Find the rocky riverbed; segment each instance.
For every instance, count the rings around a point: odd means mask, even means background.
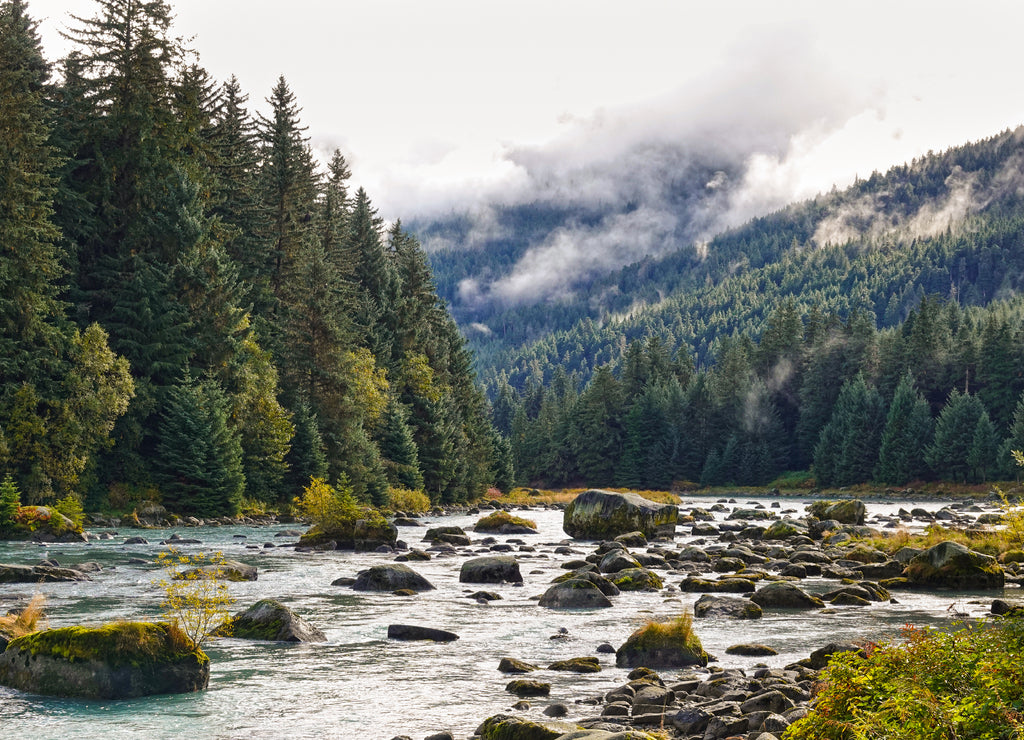
[[[868,501],[863,525],[806,519],[808,501],[771,498],[692,498],[681,503],[674,537],[624,539],[618,543],[570,540],[562,530],[562,511],[553,508],[515,511],[537,523],[536,534],[482,534],[471,526],[488,510],[403,520],[395,551],[363,553],[298,548],[295,524],[197,526],[141,530],[112,526],[90,530],[90,543],[0,543],[0,562],[81,573],[78,580],[8,584],[0,596],[0,610],[19,606],[37,590],[47,595],[51,626],[158,616],[155,555],[173,543],[186,552],[215,549],[259,571],[256,579],[231,584],[240,611],[267,597],[284,603],[326,636],[326,642],[290,644],[228,638],[212,643],[210,688],[194,696],[161,697],[102,707],[0,689],[0,722],[21,734],[39,737],[160,736],[171,728],[214,737],[251,737],[272,720],[276,736],[471,737],[475,731],[528,722],[559,732],[589,727],[595,740],[610,733],[658,729],[680,738],[780,736],[786,724],[806,709],[817,668],[810,655],[819,649],[897,635],[903,623],[949,625],[958,614],[982,617],[997,599],[1016,599],[1021,576],[1015,563],[1001,568],[1005,583],[962,583],[956,592],[899,580],[916,552],[889,559],[850,541],[862,525],[875,529],[922,528],[933,520],[965,527],[987,526],[996,510],[987,502]],[[614,651],[647,619],[665,620],[696,607],[695,629],[712,659],[706,667],[654,668],[651,673],[617,666]],[[540,603],[557,578],[587,582],[608,604]],[[548,686],[545,693],[523,698],[505,689],[516,678]],[[428,639],[389,639],[394,625],[425,629]],[[538,668],[519,677],[498,670],[504,657]],[[393,572],[398,560],[415,578],[360,575],[375,568]],[[578,658],[595,659],[585,673],[551,667]],[[459,639],[429,639],[432,629]]]

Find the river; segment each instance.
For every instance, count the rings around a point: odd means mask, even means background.
[[[509,710],[516,699],[503,690],[509,678],[496,670],[505,655],[543,666],[555,660],[595,654],[601,642],[618,646],[647,619],[671,617],[690,607],[699,595],[667,589],[658,593],[625,593],[613,598],[615,608],[591,611],[553,611],[537,606],[535,599],[562,570],[560,563],[593,551],[589,543],[571,544],[578,555],[557,555],[552,550],[566,541],[558,510],[518,512],[537,522],[539,534],[496,538],[520,540],[535,550],[517,553],[525,585],[477,586],[458,583],[461,561],[488,548],[475,546],[458,555],[410,565],[438,588],[412,597],[356,592],[330,583],[395,556],[339,552],[303,553],[281,545],[296,538],[275,536],[292,525],[254,528],[241,526],[119,531],[114,539],[75,544],[0,543],[0,562],[33,564],[50,557],[66,567],[93,561],[104,567],[87,582],[3,586],[0,590],[0,613],[41,591],[50,627],[98,623],[120,619],[159,619],[162,570],[153,562],[164,547],[157,543],[175,533],[204,543],[180,547],[184,552],[215,552],[259,567],[258,581],[230,584],[239,610],[262,598],[277,598],[327,634],[328,643],[298,645],[217,639],[206,648],[212,663],[209,689],[199,693],[118,701],[77,701],[35,696],[0,687],[0,737],[37,740],[80,738],[361,738],[387,740],[399,734],[418,739],[445,729],[464,739],[489,715]],[[896,592],[896,604],[830,608],[827,613],[770,611],[759,621],[696,620],[697,633],[721,666],[785,665],[836,639],[877,640],[897,636],[903,624],[951,626],[951,607],[980,617],[1000,593],[970,594]],[[544,671],[536,675],[553,684],[550,700],[536,700],[527,715],[539,719],[546,704],[563,701],[571,708],[568,720],[596,715],[595,707],[576,704],[624,683],[627,671],[614,667],[614,655],[601,655],[602,672],[583,675]],[[454,631],[462,638],[451,644],[388,641],[388,624],[418,624]],[[780,652],[769,659],[726,656],[726,647],[741,642],[765,643]],[[479,516],[423,517],[424,525],[459,525],[469,530]],[[398,537],[420,548],[423,528],[400,528]],[[480,589],[497,592],[502,598],[484,605],[465,597]],[[801,585],[817,593],[835,587],[836,581],[810,578]],[[868,514],[894,513],[899,505],[868,503]],[[689,496],[680,507],[710,507],[716,500]],[[806,502],[784,498],[782,506],[800,515]],[[150,545],[123,545],[126,536],[144,534]],[[676,548],[694,539],[681,526],[675,541]],[[667,585],[677,586],[684,576],[661,573]],[[913,505],[936,511],[943,503],[915,501]],[[737,505],[775,500],[742,498]]]

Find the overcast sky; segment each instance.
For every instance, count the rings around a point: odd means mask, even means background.
[[[564,178],[552,163],[582,173],[593,158],[607,161],[647,140],[726,147],[744,157],[744,215],[810,195],[924,153],[988,136],[1024,122],[1020,52],[1024,2],[848,2],[588,0],[175,0],[175,34],[192,38],[202,64],[219,80],[235,73],[257,109],[282,73],[297,96],[315,148],[324,153],[338,146],[352,162],[355,182],[365,186],[385,218],[424,216],[469,207],[484,199],[524,201],[538,185],[565,191],[588,185],[577,177]],[[55,31],[71,22],[67,13],[93,16],[99,6],[91,0],[27,0],[52,61],[67,50]]]

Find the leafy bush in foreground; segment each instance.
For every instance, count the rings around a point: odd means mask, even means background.
[[[952,633],[906,626],[902,642],[869,647],[866,659],[853,652],[836,656],[822,675],[822,684],[810,714],[792,725],[784,736],[785,740],[974,740],[1019,740],[1024,737],[1024,666],[1019,659],[1024,643],[1024,618],[1004,617],[998,622],[964,627]]]

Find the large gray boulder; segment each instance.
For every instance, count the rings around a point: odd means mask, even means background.
[[[1005,582],[1005,573],[995,558],[972,550],[956,542],[945,541],[917,555],[910,560],[904,573],[913,587],[946,588],[960,590],[978,590],[1003,589]]]
[[[865,520],[866,506],[862,501],[855,499],[839,501],[831,501],[823,500],[812,503],[808,508],[809,513],[821,520],[834,520],[842,524],[857,525],[863,525]]]
[[[678,517],[678,508],[673,505],[656,503],[633,493],[620,493],[598,490],[588,490],[575,498],[565,509],[563,520],[563,530],[573,538],[588,540],[613,539],[620,535],[633,532],[641,532],[648,538],[673,535]]]
[[[514,556],[485,556],[464,561],[461,568],[459,580],[463,583],[493,584],[508,583],[522,583],[523,581],[518,562]]]
[[[389,563],[374,566],[357,574],[353,589],[359,591],[369,591],[390,592],[402,589],[406,589],[418,592],[434,590],[434,586],[421,575],[402,563]]]
[[[699,618],[723,618],[743,620],[760,619],[763,615],[761,607],[749,599],[743,598],[708,594],[704,594],[694,603],[694,617]]]
[[[236,582],[247,581],[256,581],[258,577],[258,571],[256,567],[233,560],[224,560],[218,563],[203,565],[175,575],[173,580],[189,580],[199,577],[212,577]]]
[[[548,588],[539,601],[539,606],[555,609],[561,609],[604,608],[613,606],[611,602],[593,582],[581,579],[570,579],[556,584]]]
[[[259,601],[251,607],[238,613],[218,628],[217,633],[222,635],[249,640],[293,642],[325,642],[327,639],[324,633],[304,620],[289,608],[274,600],[266,599]]]
[[[824,602],[818,597],[811,595],[789,582],[772,582],[759,589],[751,596],[751,601],[763,608],[812,609],[824,608]]]
[[[161,694],[193,692],[207,687],[209,679],[209,660],[204,654],[184,649],[167,624],[123,622],[96,628],[69,627],[32,633],[11,641],[0,657],[0,684],[26,692],[58,696],[92,699],[119,699]]]

